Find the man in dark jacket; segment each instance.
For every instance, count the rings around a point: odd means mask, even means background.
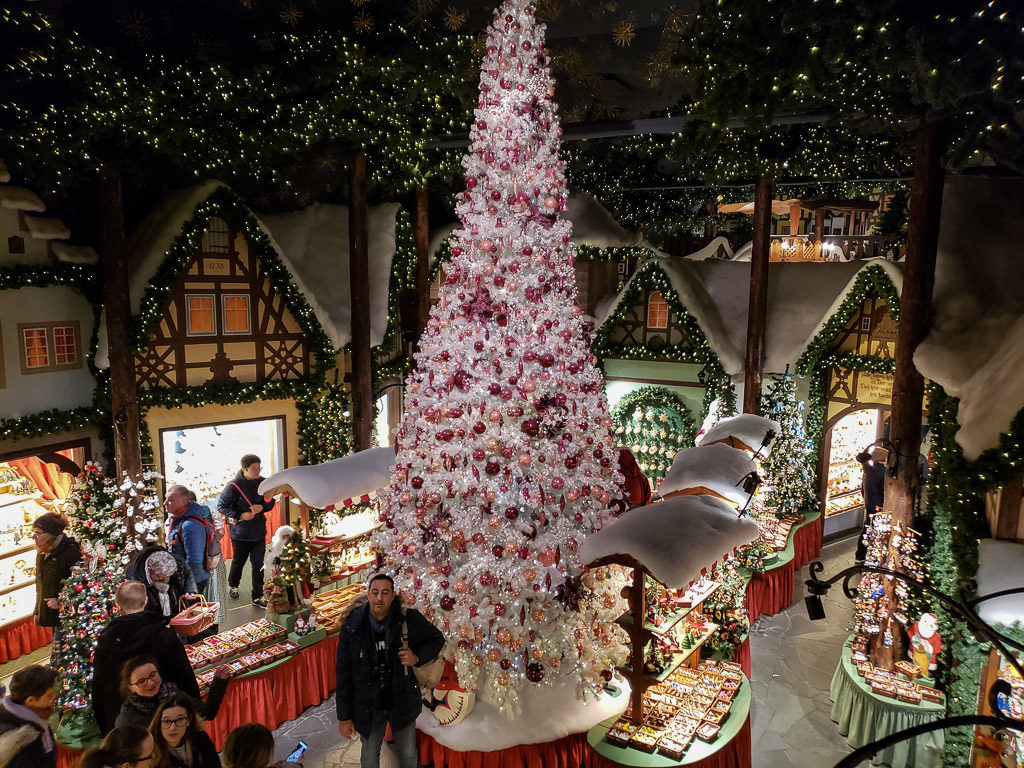
[[[119,613],[104,629],[98,639],[94,657],[94,672],[92,686],[92,704],[97,723],[103,736],[112,729],[123,702],[120,692],[121,669],[125,661],[138,656],[149,655],[157,659],[159,672],[163,680],[174,683],[178,689],[197,700],[200,694],[197,682],[183,646],[176,633],[164,623],[163,619],[144,611],[147,601],[146,586],[136,581],[126,581],[119,585],[114,599]]]
[[[265,608],[267,603],[263,595],[264,587],[264,563],[267,528],[266,513],[272,510],[275,503],[273,499],[265,500],[257,489],[264,478],[260,476],[261,462],[258,456],[247,454],[241,458],[241,468],[236,475],[225,487],[218,500],[218,510],[227,522],[233,550],[228,580],[231,599],[239,598],[238,588],[246,559],[250,564],[252,580],[251,587],[251,600],[254,605]]]
[[[184,561],[175,557],[163,547],[156,545],[150,545],[145,548],[132,559],[125,571],[125,580],[140,581],[146,586],[147,602],[144,610],[148,614],[161,618],[165,624],[181,611],[180,597],[196,597],[197,588],[190,571]]]
[[[336,701],[340,735],[349,739],[358,731],[362,742],[361,765],[365,768],[377,768],[386,725],[390,725],[401,768],[418,768],[418,759],[415,744],[415,721],[421,710],[421,693],[411,667],[428,663],[438,656],[444,644],[444,635],[416,610],[408,608],[404,613],[395,597],[393,578],[379,573],[367,585],[367,602],[354,609],[344,623],[340,633],[337,660],[337,684]],[[408,629],[408,648],[403,648],[402,637],[403,617]]]
[[[73,567],[81,560],[82,554],[78,542],[64,534],[68,521],[58,513],[48,512],[38,517],[32,524],[33,536],[37,550],[36,571],[36,592],[35,621],[38,626],[52,628],[51,665],[57,668],[62,639],[59,616],[58,596]]]
[[[56,697],[56,685],[57,673],[53,668],[37,665],[31,665],[16,672],[11,679],[9,696],[0,701],[0,764],[6,768],[57,768],[57,749],[53,733],[47,719],[53,714]]]

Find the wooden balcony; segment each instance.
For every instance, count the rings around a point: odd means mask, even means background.
[[[859,235],[827,235],[820,241],[804,235],[796,236],[771,236],[770,262],[844,261],[882,257],[893,261],[897,261],[904,256],[905,240],[902,235],[883,235],[879,236]]]

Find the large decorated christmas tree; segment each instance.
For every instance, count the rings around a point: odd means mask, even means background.
[[[762,398],[762,412],[768,417],[780,423],[780,430],[773,443],[773,449],[763,463],[763,472],[765,479],[763,503],[767,510],[780,517],[797,514],[800,510],[810,508],[815,498],[815,459],[812,443],[806,433],[803,416],[804,404],[796,397],[796,385],[793,375],[788,371],[775,381]]]
[[[451,254],[407,387],[406,413],[397,436],[396,467],[383,532],[377,537],[405,604],[418,608],[447,634],[460,680],[510,717],[520,713],[519,691],[525,683],[548,682],[557,675],[574,675],[581,696],[600,687],[614,665],[625,657],[625,634],[610,620],[624,611],[616,578],[583,577],[578,551],[583,538],[606,523],[619,482],[612,425],[576,295],[570,222],[561,217],[568,196],[559,151],[560,129],[552,99],[554,89],[544,48],[544,31],[529,0],[505,0],[488,31],[470,152],[463,160],[467,185],[456,206],[462,225],[453,235]]]

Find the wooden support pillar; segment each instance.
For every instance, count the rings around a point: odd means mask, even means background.
[[[885,507],[895,520],[910,524],[919,490],[918,461],[920,446],[924,382],[913,362],[913,355],[932,325],[932,298],[944,179],[944,170],[940,162],[946,148],[945,125],[922,117],[917,134],[910,200],[910,218],[908,224],[907,252],[901,295],[889,440],[894,444],[898,457],[896,477],[886,477]]]
[[[826,209],[823,207],[819,207],[814,211],[815,223],[814,235],[818,243],[823,242],[824,232],[823,233]]]
[[[789,212],[789,231],[790,237],[795,238],[800,234],[801,207],[799,203],[795,204],[791,204]]]
[[[1024,497],[1024,475],[1016,474],[1003,486],[998,495],[998,502],[995,518],[991,527],[992,537],[997,539],[1012,540],[1016,539],[1021,511],[1021,504]]]
[[[413,222],[413,235],[417,257],[414,285],[416,308],[416,336],[417,340],[422,336],[428,321],[430,306],[430,282],[429,278],[430,268],[428,203],[428,189],[424,186],[416,186],[415,191],[415,198]]]
[[[755,204],[753,220],[753,242],[752,246],[746,353],[744,371],[744,386],[743,413],[757,413],[761,394],[761,373],[765,333],[767,304],[768,268],[770,248],[770,232],[772,216],[772,180],[762,175],[757,181],[755,191]]]
[[[351,345],[351,409],[354,444],[357,451],[371,448],[373,411],[370,331],[367,204],[366,149],[361,147],[352,154],[349,166],[349,221],[351,321],[352,340]]]
[[[99,231],[101,263],[103,273],[102,290],[109,355],[111,410],[114,432],[114,459],[117,477],[126,472],[133,478],[140,478],[142,471],[139,406],[132,348],[127,262],[121,177],[118,169],[108,166],[101,171],[98,179]]]

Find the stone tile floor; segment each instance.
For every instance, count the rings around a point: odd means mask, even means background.
[[[751,634],[752,668],[752,720],[753,768],[820,768],[833,765],[851,750],[830,719],[829,686],[852,613],[852,604],[844,598],[839,586],[823,599],[827,617],[818,623],[808,620],[803,602],[806,567],[796,575],[793,606],[777,616],[760,618]],[[333,699],[306,711],[299,719],[282,725],[274,734],[279,749],[275,759],[284,759],[300,739],[310,745],[303,762],[305,768],[354,768],[359,765],[360,747],[357,739],[344,744],[337,732]],[[826,576],[852,564],[856,540],[849,539],[824,547],[822,555]],[[397,760],[386,744],[381,759],[382,768],[397,768]]]

